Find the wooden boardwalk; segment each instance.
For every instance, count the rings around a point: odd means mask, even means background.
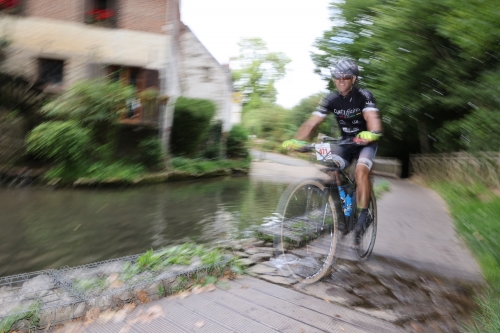
[[[138,306],[122,320],[118,322],[111,320],[106,323],[95,322],[83,329],[76,328],[68,332],[90,332],[94,333],[109,332],[131,333],[140,332],[212,332],[216,333],[233,332],[263,333],[270,332],[293,332],[297,333],[322,332],[403,332],[403,329],[390,323],[325,301],[302,293],[250,277],[243,277],[229,282],[213,291],[190,295],[185,298],[167,298]],[[156,312],[149,318],[141,319],[141,315],[154,308]]]

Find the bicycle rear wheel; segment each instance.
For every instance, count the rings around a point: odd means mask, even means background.
[[[360,241],[360,245],[356,249],[356,253],[360,261],[361,260],[366,260],[371,255],[375,243],[377,228],[377,211],[376,200],[373,190],[371,193],[371,198],[369,203],[368,210],[366,229]]]
[[[312,283],[317,281],[327,274],[334,262],[338,238],[338,222],[336,206],[331,194],[321,181],[312,179],[301,181],[288,187],[282,196],[278,205],[277,214],[281,222],[280,233],[277,247],[280,254],[278,258],[282,259],[294,278],[300,282],[307,283]]]

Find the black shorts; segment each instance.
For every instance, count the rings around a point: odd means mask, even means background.
[[[378,148],[378,143],[374,142],[367,145],[362,146],[358,147],[347,147],[337,146],[333,152],[332,160],[339,162],[338,163],[342,169],[347,168],[352,161],[357,158],[357,164],[361,164],[366,166],[370,171]]]

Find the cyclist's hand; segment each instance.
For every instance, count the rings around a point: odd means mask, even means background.
[[[367,144],[371,142],[379,140],[382,135],[381,134],[377,134],[369,131],[361,131],[356,137],[357,140],[355,142],[362,144]]]
[[[293,139],[289,140],[287,140],[282,143],[282,147],[283,147],[290,150],[291,149],[297,149],[301,148],[307,144],[307,142],[305,141],[301,141]]]

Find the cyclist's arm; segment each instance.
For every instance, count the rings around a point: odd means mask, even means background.
[[[376,133],[381,133],[382,131],[382,124],[379,116],[379,112],[374,110],[370,111],[365,111],[363,112],[363,116],[366,122],[368,131],[372,131]]]
[[[294,138],[297,140],[306,141],[308,140],[311,134],[324,119],[325,117],[314,114],[309,118],[309,119],[304,122],[298,130]]]

